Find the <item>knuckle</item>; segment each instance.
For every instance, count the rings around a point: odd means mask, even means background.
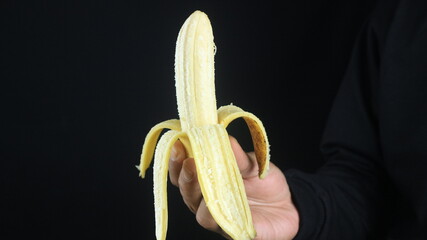
[[[181,173],[178,178],[177,183],[181,190],[182,193],[182,191],[186,192],[190,187],[190,182],[185,178],[184,178],[182,173]]]

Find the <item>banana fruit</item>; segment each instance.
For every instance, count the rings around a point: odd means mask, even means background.
[[[175,81],[178,110],[180,119],[172,119],[157,124],[147,134],[142,150],[140,165],[137,166],[143,179],[154,155],[153,175],[156,234],[157,240],[162,240],[166,238],[168,218],[167,199],[167,189],[168,167],[171,147],[178,139],[182,142],[188,155],[194,158],[199,182],[204,200],[212,216],[217,223],[231,238],[240,240],[253,239],[256,235],[242,177],[239,171],[230,143],[226,128],[230,122],[240,117],[244,119],[250,131],[259,170],[259,177],[264,178],[268,172],[269,160],[269,146],[266,132],[262,123],[256,116],[233,105],[221,106],[217,111],[214,78],[214,55],[216,50],[214,45],[212,28],[209,19],[205,13],[197,10],[188,17],[181,28],[177,39],[175,57]],[[164,129],[170,129],[163,134],[157,143],[159,137]]]

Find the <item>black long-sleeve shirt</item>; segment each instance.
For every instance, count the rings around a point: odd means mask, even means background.
[[[291,191],[293,199],[300,213],[300,229],[295,239],[406,239],[427,239],[427,0],[385,0],[379,2],[360,33],[345,75],[331,111],[321,144],[321,150],[328,162],[313,175],[296,170],[285,171]]]

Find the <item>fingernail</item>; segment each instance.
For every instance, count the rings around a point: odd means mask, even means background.
[[[171,150],[170,160],[172,161],[176,161],[178,158],[178,153],[175,147],[173,146]]]

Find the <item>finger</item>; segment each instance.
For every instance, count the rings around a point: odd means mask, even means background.
[[[215,221],[208,209],[204,200],[203,198],[202,201],[201,201],[198,209],[196,215],[196,219],[199,224],[206,229],[211,231],[218,232],[219,232],[220,228],[218,224]]]
[[[198,181],[195,163],[193,158],[186,158],[183,162],[181,171],[178,180],[178,184],[181,194],[183,198],[184,202],[193,213],[196,213],[201,201],[202,197],[200,186]]]
[[[169,163],[169,172],[170,180],[173,185],[178,186],[178,182],[179,174],[180,174],[183,162],[186,157],[185,149],[182,143],[178,140],[179,141],[176,141],[171,150],[171,153]]]
[[[196,219],[199,224],[206,229],[221,234],[224,238],[228,239],[232,239],[228,234],[224,232],[221,228],[216,222],[212,216],[205,203],[204,199],[202,199],[202,200],[196,214]]]
[[[243,178],[249,178],[254,177],[258,175],[258,166],[256,160],[255,154],[253,152],[247,153],[244,151],[238,142],[234,137],[230,136],[230,143],[236,159],[238,166]]]

